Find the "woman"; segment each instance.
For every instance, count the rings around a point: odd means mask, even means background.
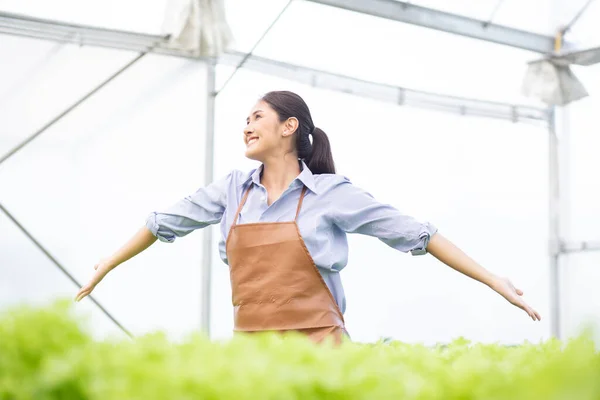
[[[540,320],[539,314],[523,301],[521,292],[507,280],[496,276],[480,266],[445,238],[431,225],[402,214],[393,207],[378,202],[369,194],[336,173],[327,135],[314,125],[308,107],[298,95],[284,91],[267,93],[251,110],[243,135],[246,146],[246,157],[261,162],[261,167],[248,173],[235,170],[178,202],[163,213],[151,213],[144,226],[115,254],[95,266],[96,272],[91,281],[77,293],[77,302],[87,296],[110,271],[147,248],[157,240],[168,242],[211,224],[220,223],[222,236],[219,248],[223,261],[229,265],[234,309],[234,330],[242,332],[278,331],[296,331],[304,333],[317,343],[331,336],[338,343],[346,333],[344,323],[345,297],[338,272],[346,265],[348,252],[346,233],[358,233],[373,236],[399,251],[415,254],[429,253],[450,267],[490,287],[514,305],[522,309],[534,320]]]

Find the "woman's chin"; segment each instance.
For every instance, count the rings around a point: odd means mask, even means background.
[[[251,148],[247,149],[246,148],[245,155],[248,159],[259,161],[260,161],[259,156],[259,154]]]

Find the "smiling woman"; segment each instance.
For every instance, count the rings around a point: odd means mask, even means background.
[[[176,203],[168,209],[150,214],[145,225],[121,249],[95,266],[96,272],[88,284],[75,296],[78,301],[88,295],[108,272],[153,244],[157,240],[171,242],[197,229],[219,223],[221,227],[220,253],[222,261],[229,265],[234,313],[234,328],[235,332],[290,331],[302,332],[316,342],[332,337],[338,344],[347,334],[344,321],[345,299],[340,273],[348,261],[347,233],[356,233],[375,237],[396,250],[421,255],[429,253],[455,270],[488,286],[514,305],[522,309],[534,320],[540,320],[540,315],[524,302],[521,290],[515,288],[508,279],[498,277],[482,267],[442,236],[432,224],[420,221],[376,200],[366,191],[352,184],[346,177],[336,174],[330,144],[326,134],[313,123],[309,108],[300,96],[287,91],[269,92],[259,100],[250,111],[243,133],[246,157],[261,162],[260,167],[248,172],[236,170]]]
[[[335,167],[331,151],[331,147],[326,134],[313,123],[311,115],[307,105],[297,94],[289,92],[269,92],[256,105],[247,119],[247,127],[244,131],[247,144],[250,144],[250,140],[257,140],[262,129],[262,124],[270,124],[265,131],[270,132],[276,132],[276,125],[285,124],[284,138],[288,137],[294,144],[284,142],[282,143],[291,153],[295,151],[299,159],[306,160],[309,169],[315,174],[335,174]],[[251,159],[262,161],[261,156],[257,154],[257,149],[248,150],[245,156]],[[312,143],[308,137],[312,135]],[[254,130],[259,130],[255,135]],[[292,136],[293,131],[297,133]],[[262,122],[257,121],[262,118]]]

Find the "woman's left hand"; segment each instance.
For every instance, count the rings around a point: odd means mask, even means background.
[[[428,252],[445,264],[459,272],[469,277],[487,285],[501,295],[512,304],[522,309],[535,321],[541,320],[541,316],[527,304],[522,298],[523,292],[515,288],[511,282],[505,278],[501,278],[491,273],[482,267],[447,239],[438,232],[431,237],[427,247]]]
[[[540,321],[541,317],[539,313],[531,308],[522,298],[523,292],[515,287],[507,278],[497,278],[491,285],[492,289],[501,295],[508,301],[512,304],[522,309],[535,321]]]

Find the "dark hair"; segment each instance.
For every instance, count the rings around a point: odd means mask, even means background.
[[[273,91],[264,95],[261,100],[266,102],[278,115],[281,122],[285,121],[289,118],[293,117],[297,118],[299,122],[296,134],[296,147],[298,154],[298,158],[303,159],[313,174],[335,174],[335,168],[329,140],[324,131],[315,127],[308,106],[300,96],[292,92],[286,91]],[[312,135],[313,138],[312,145],[308,136]]]

